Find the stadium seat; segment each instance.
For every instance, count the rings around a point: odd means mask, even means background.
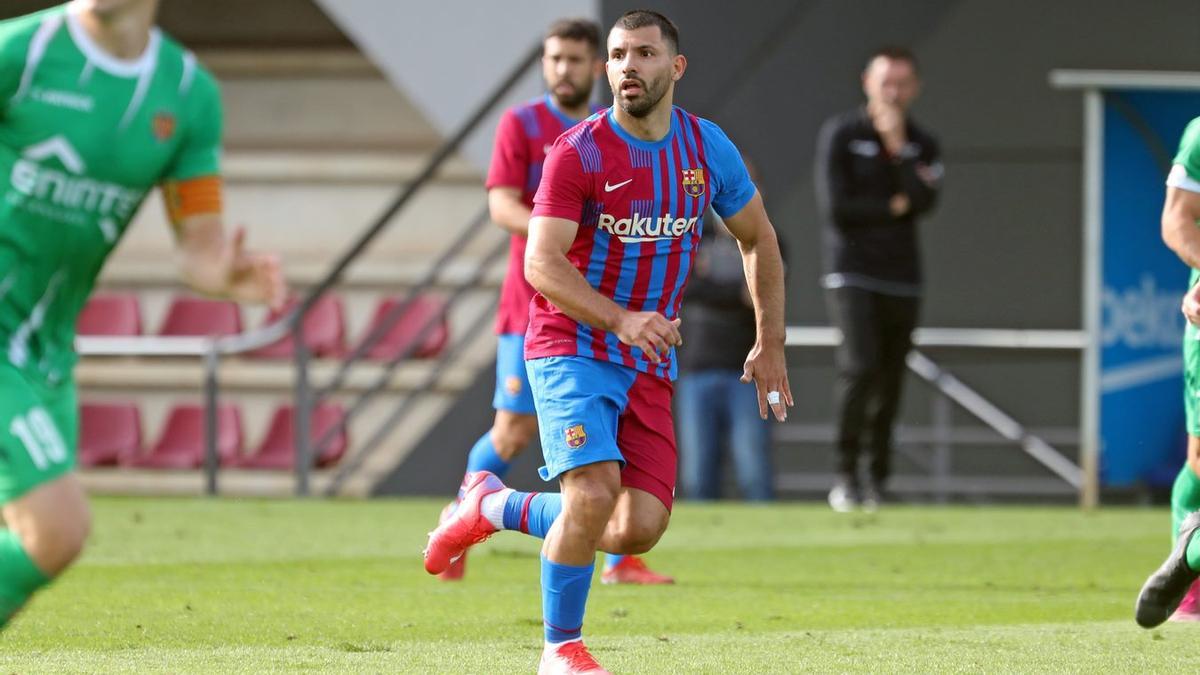
[[[324,357],[337,357],[345,354],[345,312],[342,299],[335,294],[327,293],[319,298],[305,317],[303,323],[304,339],[309,351],[313,356]],[[292,358],[294,350],[294,341],[291,334],[276,342],[247,355],[262,358]],[[288,313],[299,303],[299,299],[292,299],[283,309],[270,311],[263,325],[269,325]]]
[[[280,406],[273,414],[264,439],[253,454],[240,460],[236,465],[244,468],[289,470],[293,468],[295,459],[294,410],[293,406]],[[314,408],[310,425],[313,442],[317,441],[344,417],[344,410],[339,404],[325,403]],[[342,428],[334,435],[333,439],[317,457],[316,467],[326,467],[336,464],[346,452],[348,442],[346,430]]]
[[[136,457],[142,450],[142,436],[140,412],[137,406],[131,403],[83,403],[80,407],[80,424],[78,454],[79,465],[85,467],[115,466],[123,459]]]
[[[205,429],[204,409],[203,405],[178,405],[169,412],[158,439],[148,454],[132,457],[123,462],[127,466],[166,469],[195,469],[203,466],[205,450]],[[218,407],[217,451],[222,465],[235,464],[241,454],[243,445],[243,431],[241,411],[235,405],[225,404]]]
[[[177,296],[171,302],[159,333],[163,336],[207,336],[236,334],[242,331],[240,311],[237,305],[231,301],[215,300],[184,296]]]
[[[443,299],[430,295],[418,295],[391,327],[365,354],[370,360],[385,361],[394,358],[414,344],[427,322],[434,322],[434,326],[411,354],[411,358],[433,358],[440,354],[449,342],[449,326],[446,314],[446,304]],[[390,311],[404,301],[401,297],[390,297],[382,300],[377,306],[369,326],[363,336],[363,342],[373,333]]]
[[[137,295],[130,293],[98,293],[89,298],[78,318],[76,328],[77,334],[89,336],[136,336],[142,334],[142,326],[140,304]]]

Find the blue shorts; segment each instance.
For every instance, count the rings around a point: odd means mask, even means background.
[[[496,383],[493,404],[494,409],[520,414],[535,415],[535,404],[524,357],[524,334],[502,334],[498,336],[496,371]]]
[[[670,381],[614,363],[576,356],[555,356],[529,360],[526,365],[532,384],[538,416],[540,437],[546,464],[538,471],[543,479],[549,481],[572,469],[605,461],[615,461],[621,464],[622,485],[646,491],[660,499],[671,510],[675,486],[677,455],[671,406],[672,386]]]

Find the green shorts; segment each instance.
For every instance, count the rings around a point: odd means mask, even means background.
[[[1191,436],[1200,437],[1200,330],[1189,322],[1184,332],[1183,347],[1184,375],[1184,403],[1186,419],[1186,431]]]
[[[75,468],[78,433],[77,395],[73,378],[52,386],[34,381],[12,365],[0,360],[0,505],[13,501],[34,488],[69,473]]]

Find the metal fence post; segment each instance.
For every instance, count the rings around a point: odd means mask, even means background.
[[[303,327],[304,315],[297,311],[292,328],[296,370],[295,377],[293,428],[295,448],[294,466],[295,474],[295,495],[303,497],[310,495],[310,483],[312,460],[311,446],[312,442],[310,424],[312,404],[308,369],[310,357],[303,338]]]
[[[951,401],[941,392],[936,389],[931,408],[931,418],[933,429],[932,465],[934,490],[937,503],[942,504],[947,502],[950,489],[953,413]]]
[[[218,492],[217,476],[219,462],[218,447],[218,373],[220,358],[216,339],[209,341],[204,361],[205,375],[205,418],[204,422],[205,444],[204,469],[205,475],[205,493],[210,496],[215,496]]]

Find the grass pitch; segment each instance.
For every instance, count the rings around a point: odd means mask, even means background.
[[[892,508],[872,517],[838,515],[816,506],[678,505],[670,531],[647,560],[680,579],[676,587],[593,587],[584,635],[604,666],[618,673],[972,672],[1200,672],[1199,626],[1172,624],[1155,631],[1140,630],[1131,619],[1137,587],[1168,549],[1166,510],[1105,510],[1091,515],[1067,508]],[[96,500],[95,536],[83,561],[38,598],[0,639],[0,672],[331,672],[498,673],[535,671],[541,640],[537,541],[504,532],[472,553],[465,582],[446,585],[424,574],[419,553],[441,501],[261,501],[105,498]]]

